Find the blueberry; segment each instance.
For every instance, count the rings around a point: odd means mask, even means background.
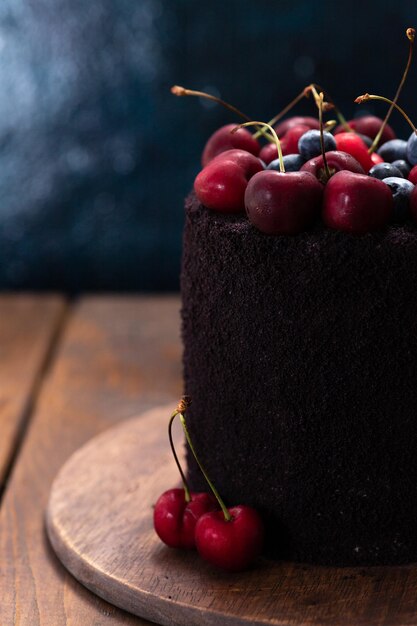
[[[306,160],[310,159],[321,154],[320,131],[315,129],[312,129],[303,134],[300,138],[298,144],[298,149],[301,156]],[[324,137],[324,152],[336,150],[336,142],[332,134],[326,131],[323,133]]]
[[[394,139],[384,143],[377,151],[380,156],[387,162],[390,162],[401,159],[404,160],[406,159],[407,145],[407,141],[400,139]]]
[[[396,167],[400,170],[404,177],[405,178],[407,178],[409,173],[410,173],[411,167],[409,163],[406,160],[400,159],[392,162],[392,165]]]
[[[382,181],[389,186],[392,192],[394,202],[393,217],[393,221],[403,221],[408,217],[409,211],[409,198],[414,186],[411,182],[403,178],[393,177],[388,177]]]
[[[413,132],[410,136],[407,142],[407,153],[406,157],[408,162],[412,165],[416,165],[417,163],[417,135]]]
[[[402,171],[401,173],[400,169],[394,166],[390,163],[380,163],[373,166],[369,171],[369,175],[375,178],[382,180],[388,177],[394,177],[403,178]]]
[[[299,171],[301,167],[305,162],[300,154],[290,154],[284,156],[283,159],[285,170],[286,172],[290,172]],[[280,171],[279,159],[275,159],[268,165],[266,169]]]

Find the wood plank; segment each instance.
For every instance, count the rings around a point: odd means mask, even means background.
[[[1,294],[0,299],[0,465],[0,492],[2,487],[31,408],[55,337],[59,329],[66,306],[64,299],[58,296],[50,296]]]
[[[7,626],[14,624],[25,626],[54,625],[145,624],[141,620],[116,609],[93,595],[73,579],[58,562],[47,542],[44,530],[44,514],[52,481],[63,462],[85,441],[118,421],[162,402],[176,402],[182,388],[180,360],[179,321],[179,297],[130,298],[126,297],[100,297],[83,300],[75,309],[68,323],[53,367],[49,372],[26,438],[5,495],[0,517],[0,585],[1,589],[0,624]]]
[[[248,571],[230,574],[204,563],[195,552],[172,550],[163,545],[156,536],[152,522],[152,506],[159,494],[175,484],[178,475],[168,445],[166,428],[170,407],[161,407],[119,425],[95,438],[71,457],[54,482],[48,509],[48,530],[57,554],[77,578],[104,598],[134,613],[167,626],[237,626],[371,626],[401,626],[417,624],[417,565],[376,567],[334,567],[312,566],[261,559]],[[177,451],[184,450],[179,444],[182,433],[177,425]]]

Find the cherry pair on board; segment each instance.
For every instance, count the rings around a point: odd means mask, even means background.
[[[168,431],[172,451],[183,482],[183,488],[174,488],[163,493],[155,504],[154,513],[154,529],[164,543],[173,548],[196,549],[202,558],[212,564],[229,571],[239,571],[248,568],[260,554],[262,549],[264,532],[262,520],[255,509],[242,505],[227,508],[220,497],[197,456],[185,422],[185,413],[191,401],[185,396],[180,402],[170,419]],[[175,451],[171,431],[173,421],[178,414],[189,446],[213,494],[191,492]]]

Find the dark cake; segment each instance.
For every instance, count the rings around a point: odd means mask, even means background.
[[[186,418],[195,446],[216,486],[229,504],[255,505],[267,521],[267,554],[276,557],[323,564],[390,564],[417,561],[417,228],[410,225],[392,226],[381,232],[356,237],[319,226],[296,236],[268,236],[257,231],[244,217],[208,212],[193,195],[187,200],[182,279],[185,391],[194,399]],[[203,478],[189,457],[189,476],[194,489],[206,489]]]

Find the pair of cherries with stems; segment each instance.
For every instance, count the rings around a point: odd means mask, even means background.
[[[256,510],[248,506],[240,505],[227,508],[213,484],[197,455],[186,424],[185,415],[191,401],[189,397],[184,396],[171,416],[168,427],[169,440],[172,452],[183,483],[183,488],[173,488],[163,493],[154,506],[154,528],[160,539],[167,545],[174,548],[191,549],[195,548],[203,559],[216,566],[229,571],[241,571],[250,566],[260,554],[263,546],[264,531],[263,522]],[[178,414],[189,447],[208,484],[212,494],[204,492],[196,493],[191,491],[177,456],[173,442],[172,433],[173,422]]]

